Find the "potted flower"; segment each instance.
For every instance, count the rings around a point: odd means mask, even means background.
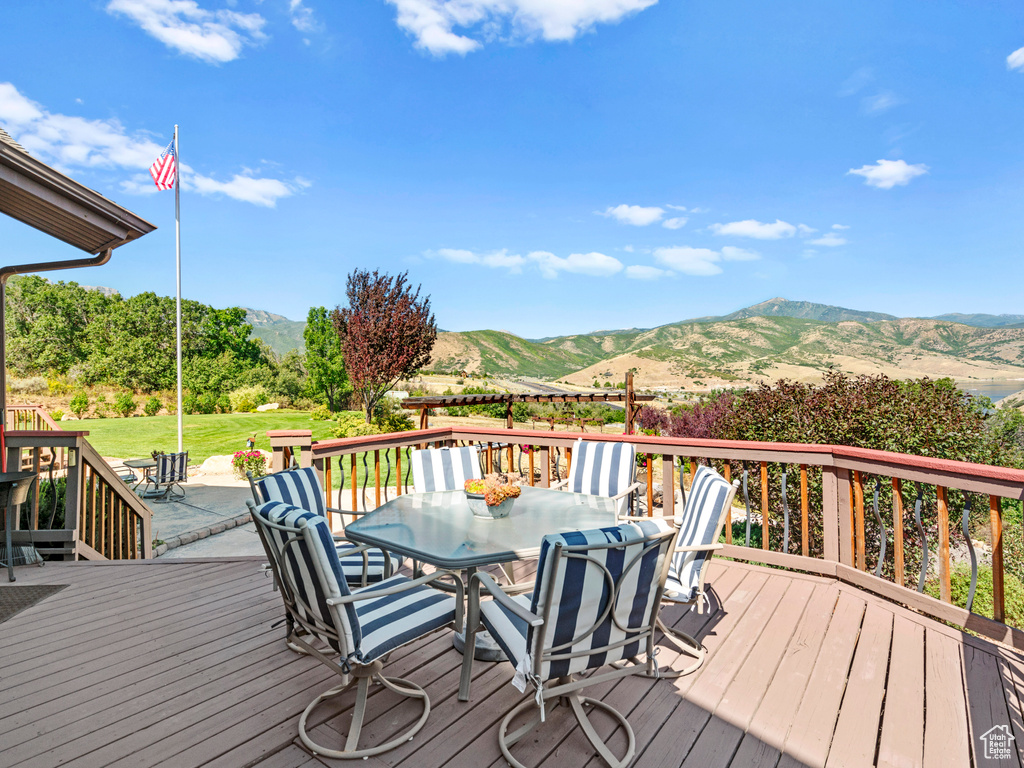
[[[494,473],[480,479],[472,479],[465,481],[464,488],[466,492],[468,504],[471,510],[476,517],[488,519],[498,519],[508,516],[515,499],[520,495],[521,490],[519,486],[509,481],[507,477]]]

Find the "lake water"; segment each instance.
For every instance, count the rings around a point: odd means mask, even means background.
[[[959,388],[973,395],[982,395],[987,396],[994,402],[1024,390],[1024,380],[959,380],[955,382]]]

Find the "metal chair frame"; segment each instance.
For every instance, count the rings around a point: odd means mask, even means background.
[[[626,542],[573,546],[556,543],[551,553],[550,574],[556,574],[560,559],[578,559],[602,570],[610,597],[596,622],[568,642],[551,648],[532,658],[532,670],[528,678],[535,688],[536,696],[519,704],[505,716],[499,727],[499,746],[504,757],[515,768],[527,768],[511,754],[510,749],[546,718],[545,703],[555,699],[555,706],[568,704],[585,735],[601,757],[612,768],[625,768],[634,756],[636,743],[634,731],[624,716],[611,706],[599,700],[578,695],[580,689],[631,675],[657,676],[654,637],[662,595],[670,564],[670,547],[677,533],[675,529]],[[466,647],[473,647],[475,635],[480,627],[480,588],[534,629],[533,648],[543,648],[551,624],[551,611],[556,579],[552,577],[547,579],[544,610],[538,615],[513,600],[487,573],[477,572],[470,580]],[[649,619],[639,627],[622,626],[613,609],[619,603],[622,581],[650,550],[664,547],[663,562],[658,577],[655,598]],[[613,671],[581,678],[571,675],[547,681],[541,679],[543,664],[551,662],[607,653],[639,640],[647,642],[643,661],[631,656],[629,666],[613,667]],[[627,747],[625,755],[619,759],[613,755],[590,721],[584,708],[588,705],[600,709],[613,718],[626,733]],[[605,565],[586,554],[595,550],[636,546],[642,543],[644,548],[628,563],[617,583]],[[574,652],[564,651],[597,631],[609,616],[617,628],[633,635],[627,639],[597,648]],[[468,702],[470,694],[473,656],[464,653],[459,699]],[[539,707],[539,714],[525,725],[509,733],[510,722],[518,715],[535,704]]]

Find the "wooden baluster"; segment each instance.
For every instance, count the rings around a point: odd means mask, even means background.
[[[359,509],[358,502],[358,489],[357,474],[356,453],[351,453],[351,472],[350,476],[351,480],[351,500],[353,511],[357,511]]]
[[[528,452],[529,476],[529,482],[530,486],[535,486],[535,479],[534,475],[535,471],[534,460],[534,452],[533,446],[530,446],[530,450]]]
[[[894,559],[895,583],[901,586],[905,586],[905,570],[903,537],[904,523],[904,509],[901,491],[901,479],[893,477],[891,481],[893,492],[894,543]]]
[[[654,497],[653,484],[653,472],[654,454],[647,453],[647,460],[646,476],[647,484],[647,517],[653,517],[653,501]]]
[[[572,457],[572,447],[567,447],[565,452],[566,456],[566,477],[569,477],[571,469]]]
[[[396,457],[396,471],[397,475],[396,480],[396,495],[403,495],[402,478],[401,451],[401,447],[395,447]]]
[[[674,466],[675,457],[668,455],[662,455],[662,504],[663,516],[666,518],[672,518],[675,513],[674,506],[675,502]]]
[[[487,474],[493,473],[493,465],[492,448],[492,444],[488,441],[486,451],[486,460]]]
[[[856,539],[856,509],[853,472],[850,472],[848,479],[849,513],[850,527],[850,566],[856,567],[857,558],[856,555],[857,550]]]
[[[768,483],[768,471],[767,462],[763,461],[760,464],[761,492],[762,530],[762,549],[766,551],[769,547],[769,506]]]
[[[696,474],[697,468],[697,459],[694,457],[689,457],[689,471],[690,481],[691,487]]]
[[[333,483],[332,472],[332,457],[327,456],[324,460],[323,470],[324,476],[324,485],[325,507],[331,507],[331,496]],[[327,517],[331,530],[334,531],[333,520],[332,514],[328,511]]]
[[[864,505],[863,480],[859,471],[853,470],[853,481],[855,512],[854,527],[855,537],[855,567],[860,570],[866,570],[866,550]]]
[[[804,557],[809,557],[809,509],[808,486],[808,473],[806,464],[800,464],[801,511],[801,552]]]
[[[1001,506],[1001,499],[996,496],[990,496],[990,518],[992,553],[993,594],[993,610],[995,621],[1005,622],[1004,571],[1004,553]]]
[[[509,444],[508,449],[508,474],[511,475],[513,471],[514,467],[514,452],[515,444]]]
[[[39,527],[39,499],[40,491],[39,484],[40,461],[41,449],[37,446],[33,451],[33,471],[36,476],[36,481],[34,484],[31,506],[30,521],[30,528],[37,531]]]
[[[551,471],[550,448],[549,446],[541,446],[541,460],[542,464],[541,477],[541,485],[545,488],[549,488],[551,484]]]
[[[375,449],[374,454],[375,488],[375,506],[378,507],[381,505],[381,488],[380,465],[380,451]]]
[[[106,495],[100,485],[100,478],[94,471],[93,476],[94,486],[100,486],[100,491],[104,498],[105,514],[105,518],[107,522],[107,551],[104,555],[113,560],[115,548],[114,517],[114,512],[107,503],[106,499]]]
[[[727,544],[732,544],[732,511],[731,510],[726,514],[725,529],[725,538]],[[724,478],[726,482],[731,484],[732,480],[731,475],[731,465],[727,459],[724,463]]]
[[[939,562],[940,596],[944,602],[951,602],[950,558],[949,529],[949,520],[947,496],[947,491],[945,487],[937,486],[939,550]]]

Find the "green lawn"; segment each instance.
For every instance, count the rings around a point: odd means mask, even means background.
[[[330,430],[335,424],[329,421],[311,421],[308,412],[290,411],[272,411],[264,413],[239,413],[184,416],[183,427],[184,450],[189,451],[190,463],[200,463],[212,455],[228,455],[245,448],[247,438],[256,435],[256,447],[270,452],[270,444],[265,431],[277,429],[312,429],[314,441],[332,437]],[[136,458],[148,456],[155,450],[170,452],[177,450],[177,416],[155,416],[150,417],[91,419],[80,422],[66,422],[61,426],[70,430],[82,429],[89,432],[88,440],[101,455],[109,457]]]

